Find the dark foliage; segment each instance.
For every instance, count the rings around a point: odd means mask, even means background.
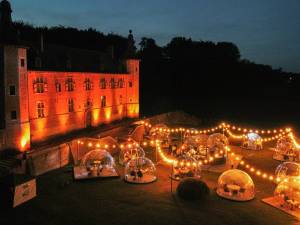
[[[204,182],[199,179],[193,178],[186,178],[182,180],[181,180],[176,190],[179,197],[185,200],[204,200],[208,198],[209,194],[209,190],[208,186]]]

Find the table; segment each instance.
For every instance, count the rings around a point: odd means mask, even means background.
[[[286,201],[292,211],[295,207],[299,207],[300,203],[300,202],[294,200],[288,199],[290,200],[286,200]]]
[[[232,194],[236,194],[240,191],[241,187],[237,185],[233,184],[228,184],[227,187]]]

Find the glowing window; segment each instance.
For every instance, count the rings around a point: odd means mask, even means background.
[[[37,102],[37,114],[38,118],[42,118],[45,117],[44,110],[44,103],[42,102]]]
[[[129,87],[131,88],[133,85],[132,81],[129,81]]]
[[[123,79],[119,79],[118,82],[118,86],[119,88],[123,88],[124,86],[124,80]]]
[[[113,90],[116,86],[116,84],[114,78],[111,78],[110,82],[110,86]]]
[[[104,78],[100,80],[100,88],[102,89],[106,89],[106,82],[105,78]]]
[[[90,79],[88,78],[86,78],[85,81],[85,90],[91,90],[92,88],[92,83]]]
[[[106,107],[106,96],[101,96],[101,107]]]
[[[70,77],[66,79],[66,83],[65,86],[66,84],[65,88],[66,86],[66,91],[70,91],[68,92],[74,91],[75,83],[73,79],[71,78],[73,77]]]
[[[35,94],[36,93],[43,93],[48,91],[48,86],[46,78],[41,77],[37,77],[33,82],[33,86]]]
[[[74,101],[71,97],[69,100],[68,98],[68,111],[70,112],[74,112]]]
[[[120,95],[119,100],[119,104],[123,104],[123,100],[122,95]]]
[[[56,92],[61,92],[61,82],[60,84],[57,80],[55,84],[56,90]]]

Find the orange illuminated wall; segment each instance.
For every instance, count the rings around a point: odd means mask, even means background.
[[[44,140],[48,137],[92,126],[97,126],[103,123],[107,123],[127,117],[133,118],[139,116],[139,60],[127,60],[127,67],[128,73],[120,74],[65,72],[39,71],[28,71],[28,96],[30,129],[31,141],[39,141]],[[36,93],[36,82],[38,78],[42,78],[45,84],[43,93]],[[74,91],[66,91],[66,80],[71,77],[74,82]],[[123,87],[118,86],[114,88],[111,87],[111,81],[112,77],[117,84],[119,80],[123,80]],[[38,118],[38,104],[43,102],[43,117]],[[69,112],[69,100],[73,98],[74,106],[74,112]],[[106,89],[101,88],[100,81],[106,79]],[[86,90],[86,82],[88,78],[91,85],[91,90]],[[105,96],[106,100],[106,106],[101,105],[101,96]],[[57,91],[57,84],[61,85],[61,92]]]

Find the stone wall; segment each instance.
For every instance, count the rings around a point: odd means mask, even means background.
[[[60,168],[67,165],[70,161],[70,145],[68,144],[62,144],[57,146],[38,151],[34,151],[28,154],[27,156],[28,160],[27,159],[30,174],[33,176],[37,176],[43,174],[52,170]]]

